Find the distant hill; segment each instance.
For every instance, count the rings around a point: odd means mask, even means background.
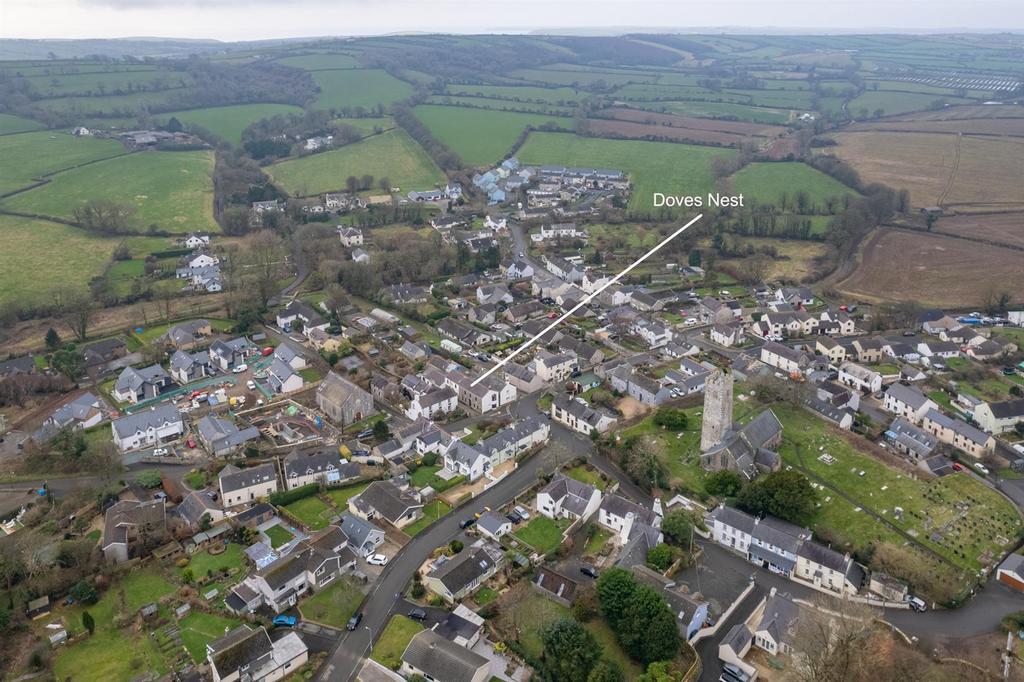
[[[105,39],[79,39],[63,40],[41,39],[0,39],[0,59],[7,60],[46,59],[52,57],[65,59],[92,56],[119,57],[130,56],[134,57],[185,56],[190,54],[224,49],[226,44],[215,40],[197,39],[139,38]]]

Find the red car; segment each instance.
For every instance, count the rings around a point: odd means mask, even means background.
[[[961,464],[953,462],[952,466],[955,471],[962,471],[965,469],[964,468]]]
[[[187,446],[191,449],[195,449],[196,447],[196,443],[194,439],[189,438],[186,442]]]
[[[262,350],[261,354],[265,357],[270,355],[274,352],[274,348],[272,347],[266,347]]]

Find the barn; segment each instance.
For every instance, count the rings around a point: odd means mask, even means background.
[[[997,570],[997,580],[1012,587],[1017,590],[1024,592],[1024,555],[1016,554],[1010,554],[999,566]]]

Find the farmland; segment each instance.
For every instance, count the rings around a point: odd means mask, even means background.
[[[33,120],[8,114],[0,114],[0,135],[5,135],[24,132],[34,131],[43,127],[41,124]]]
[[[784,133],[784,128],[760,124],[734,121],[720,121],[622,108],[609,108],[598,113],[602,118],[591,119],[590,128],[597,133],[628,137],[642,137],[663,138],[707,144],[737,146],[747,140],[762,143],[768,138]]]
[[[777,256],[771,259],[766,276],[767,280],[792,282],[815,281],[820,275],[819,260],[825,257],[828,252],[828,246],[820,241],[754,237],[743,237],[738,239],[741,246],[750,245],[755,249],[770,248],[776,252]],[[726,267],[733,263],[732,259],[724,258],[719,260],[719,264]]]
[[[15,302],[26,303],[49,302],[52,294],[64,286],[78,290],[84,289],[91,278],[101,274],[105,265],[110,259],[118,240],[91,235],[80,229],[47,221],[4,215],[0,217],[0,233],[4,246],[0,259],[0,304]],[[61,253],[61,258],[53,258],[54,253]]]
[[[971,306],[981,303],[987,291],[1020,291],[1024,284],[1024,271],[1020,267],[1019,251],[939,235],[897,230],[877,230],[862,248],[861,263],[854,273],[836,285],[844,293],[869,301],[914,301],[924,305],[947,306]]]
[[[938,233],[953,235],[995,243],[1024,248],[1024,232],[1021,228],[1024,223],[1024,216],[1020,213],[995,213],[987,214],[942,216],[935,224],[932,230]]]
[[[282,104],[245,104],[240,105],[206,108],[175,112],[160,115],[162,121],[174,117],[187,127],[198,126],[232,145],[240,144],[242,131],[251,124],[263,118],[290,113],[302,113],[299,107]]]
[[[403,191],[428,189],[445,180],[444,175],[417,143],[401,130],[393,130],[341,148],[297,159],[285,160],[266,169],[275,181],[291,194],[298,196],[307,196],[344,188],[347,177],[354,175],[360,176],[368,174],[376,178],[389,177],[392,186],[401,187]]]
[[[827,175],[805,164],[797,162],[782,162],[778,163],[750,163],[731,177],[733,191],[762,203],[770,203],[778,207],[789,206],[789,210],[803,214],[826,212],[826,204],[829,200],[856,194],[853,190]],[[802,201],[806,205],[798,206]]]
[[[571,120],[538,114],[492,111],[437,105],[416,106],[415,114],[431,131],[434,136],[462,158],[465,165],[480,166],[495,163],[503,158],[511,149],[518,136],[529,126],[538,127],[545,124],[567,129],[571,127]]]
[[[790,118],[790,110],[764,107],[757,107],[734,103],[724,102],[678,101],[636,101],[630,103],[638,107],[659,111],[663,109],[669,112],[686,116],[695,116],[722,119],[729,119],[774,124],[783,124],[788,122]]]
[[[629,174],[634,190],[629,206],[633,211],[653,211],[653,193],[659,191],[700,195],[715,189],[710,165],[714,158],[731,155],[732,151],[672,143],[586,138],[564,133],[531,133],[517,157],[525,164],[556,164],[620,168]]]
[[[35,178],[64,169],[98,160],[125,154],[123,145],[114,140],[90,138],[78,138],[65,133],[27,132],[19,134],[0,136],[0,156],[4,161],[0,166],[0,195],[31,184]]]
[[[951,103],[966,103],[970,100],[945,95],[895,91],[878,90],[864,92],[849,102],[849,110],[855,113],[864,111],[873,114],[876,110],[880,110],[885,114],[895,114],[925,110],[935,108],[934,103],[939,99]]]
[[[170,152],[153,151],[133,154],[92,164],[88,167],[65,171],[53,176],[50,183],[6,199],[2,202],[3,208],[70,219],[75,208],[92,199],[106,199],[133,205],[136,210],[134,220],[140,232],[155,224],[159,230],[175,233],[184,233],[195,230],[220,231],[213,217],[212,179],[213,153],[205,151]]]
[[[860,132],[866,131],[909,132],[987,135],[999,136],[1024,137],[1024,118],[971,118],[969,119],[932,120],[894,120],[886,119],[868,122],[862,122],[851,125],[847,130]]]
[[[320,90],[315,103],[317,109],[341,109],[345,107],[371,109],[379,106],[385,107],[412,94],[412,86],[395,78],[383,70],[375,69],[338,69],[334,70],[312,71],[311,74]]]
[[[351,69],[359,66],[355,58],[350,55],[325,53],[321,54],[298,55],[285,57],[277,60],[277,63],[310,71],[338,69]]]

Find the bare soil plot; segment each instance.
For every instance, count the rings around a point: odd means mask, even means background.
[[[1002,244],[1024,248],[1024,212],[1010,213],[962,215],[943,217],[938,220],[932,228],[935,232],[966,237],[998,244]]]
[[[721,120],[658,113],[621,107],[613,107],[598,112],[602,116],[607,116],[620,120],[663,126],[720,132],[746,136],[774,137],[787,131],[783,127],[763,124]]]
[[[933,121],[986,118],[1024,118],[1024,107],[1013,105],[963,105],[961,106],[952,106],[930,111],[912,112],[885,117],[884,121]]]
[[[882,229],[875,232],[863,246],[860,263],[851,275],[837,284],[839,291],[860,299],[870,301],[914,301],[928,306],[969,307],[981,303],[989,292],[1014,292],[1024,290],[1024,268],[1020,267],[1021,251],[928,233],[887,229]]]
[[[884,120],[856,123],[850,126],[847,130],[859,132],[870,131],[939,133],[957,133],[981,135],[1024,137],[1024,118],[979,118],[975,119],[922,120],[913,121],[905,120]]]

